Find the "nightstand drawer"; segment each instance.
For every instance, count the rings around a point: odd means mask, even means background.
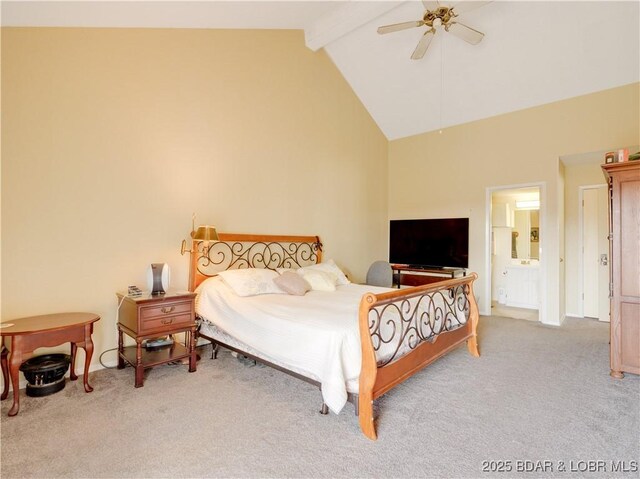
[[[140,311],[140,319],[145,322],[153,318],[164,317],[171,315],[172,316],[184,314],[190,314],[192,304],[189,300],[188,302],[180,302],[178,303],[174,302],[146,307],[142,307]]]
[[[174,329],[182,327],[187,327],[194,323],[193,319],[190,313],[187,314],[166,316],[167,317],[158,317],[142,322],[140,329],[140,334],[144,334],[148,332],[159,331],[166,329]]]

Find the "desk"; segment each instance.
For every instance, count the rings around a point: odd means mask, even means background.
[[[423,268],[413,267],[409,265],[401,264],[391,264],[393,272],[393,278],[394,286],[400,288],[401,285],[408,286],[419,286],[458,277],[466,276],[466,270],[463,268]]]
[[[90,392],[94,389],[88,384],[88,375],[90,362],[93,351],[93,343],[91,337],[93,330],[93,324],[101,318],[97,314],[89,313],[72,312],[29,317],[13,320],[0,323],[0,336],[2,340],[2,350],[0,360],[4,383],[4,388],[0,399],[4,400],[8,397],[9,385],[7,376],[10,375],[13,392],[13,404],[7,416],[15,416],[19,410],[19,368],[23,361],[29,358],[35,349],[42,347],[52,347],[67,342],[71,342],[71,355],[70,380],[76,380],[75,367],[75,358],[78,346],[85,350],[85,359],[83,383],[86,393]]]

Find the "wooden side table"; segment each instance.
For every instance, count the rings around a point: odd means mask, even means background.
[[[97,315],[92,313],[71,312],[22,318],[0,323],[0,335],[3,344],[0,360],[4,383],[4,388],[0,399],[4,400],[8,397],[9,387],[7,375],[10,375],[13,392],[13,404],[7,415],[14,416],[19,412],[19,368],[23,361],[29,358],[35,349],[42,347],[51,347],[67,342],[71,342],[71,353],[70,380],[76,380],[75,367],[75,359],[78,347],[84,348],[86,355],[85,359],[83,383],[85,391],[89,393],[93,390],[88,381],[89,368],[93,350],[93,344],[91,336],[93,332],[93,324],[101,318]]]
[[[124,293],[117,293],[120,306],[118,320],[118,369],[124,368],[127,362],[135,368],[135,387],[142,387],[144,369],[186,358],[189,358],[189,372],[196,372],[195,335],[196,331],[195,314],[195,293],[170,291],[161,295],[144,294],[137,297],[128,296]],[[180,333],[185,332],[185,345],[180,344],[176,341],[170,346],[151,351],[147,351],[142,345],[143,340]],[[136,341],[136,346],[124,347],[123,334],[127,334]]]

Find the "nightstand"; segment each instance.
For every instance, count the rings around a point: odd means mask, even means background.
[[[119,307],[118,324],[118,369],[124,368],[127,362],[135,368],[135,387],[142,387],[144,369],[188,358],[189,362],[189,372],[196,372],[195,334],[196,330],[194,301],[196,293],[170,291],[161,295],[153,295],[146,293],[137,297],[129,296],[124,293],[117,293]],[[142,345],[143,340],[185,332],[185,344],[174,341],[172,345],[148,351]],[[136,341],[136,346],[124,347],[123,333],[128,335]]]

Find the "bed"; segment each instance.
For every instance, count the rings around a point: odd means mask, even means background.
[[[323,396],[322,412],[339,412],[347,401],[354,402],[362,432],[370,439],[377,438],[373,414],[373,401],[436,359],[465,342],[472,355],[479,356],[477,341],[478,308],[473,293],[475,274],[418,287],[393,290],[339,281],[334,291],[311,291],[303,296],[283,294],[259,294],[240,297],[219,276],[230,270],[246,269],[273,270],[323,267],[321,242],[317,236],[286,236],[219,233],[219,241],[210,243],[193,241],[190,263],[190,290],[197,292],[196,309],[200,324],[198,335],[226,348],[254,359],[318,386]]]

